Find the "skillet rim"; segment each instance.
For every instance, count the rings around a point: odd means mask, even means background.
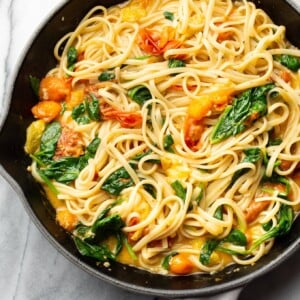
[[[184,289],[176,290],[145,287],[123,281],[103,273],[99,270],[97,270],[71,253],[57,241],[57,239],[50,233],[39,219],[30,206],[29,202],[20,186],[4,168],[0,163],[0,174],[11,186],[20,198],[25,209],[30,218],[42,234],[50,243],[57,250],[72,263],[84,271],[99,279],[116,286],[132,292],[155,296],[170,296],[178,298],[184,297],[209,296],[221,293],[238,288],[245,285],[254,279],[259,277],[275,268],[289,257],[299,248],[300,242],[300,238],[295,239],[276,259],[267,263],[257,270],[255,270],[248,274],[224,283],[218,283],[214,286],[204,287],[192,289]],[[56,5],[40,23],[29,37],[26,44],[22,49],[16,63],[14,64],[12,74],[8,79],[8,84],[4,91],[4,105],[0,119],[0,132],[1,132],[8,117],[14,91],[15,84],[21,68],[27,56],[32,45],[43,29],[51,19],[67,5],[70,0],[63,0],[61,4]],[[291,4],[289,0],[282,1]],[[296,10],[295,6],[291,6]]]

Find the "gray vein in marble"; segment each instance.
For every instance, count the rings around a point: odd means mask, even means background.
[[[13,299],[15,299],[17,294],[20,282],[22,275],[23,268],[25,255],[28,248],[28,242],[30,231],[30,222],[28,222],[26,229],[26,237],[23,249],[21,256],[21,263],[18,272],[18,274],[16,282],[15,290],[13,295]]]

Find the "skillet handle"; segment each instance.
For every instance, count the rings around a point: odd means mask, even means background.
[[[205,297],[201,297],[179,298],[175,298],[171,300],[174,300],[212,300],[238,300],[238,298],[242,290],[242,288],[238,288],[233,290],[212,296]]]

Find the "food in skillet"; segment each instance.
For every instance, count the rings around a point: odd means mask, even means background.
[[[288,43],[285,37],[285,27],[274,25],[265,13],[250,2],[242,1],[133,0],[127,3],[106,9],[100,5],[92,9],[74,31],[63,37],[57,44],[54,50],[58,63],[41,81],[31,75],[30,80],[39,100],[31,110],[36,119],[28,128],[25,149],[32,159],[29,171],[43,186],[56,212],[57,222],[70,233],[80,253],[106,265],[115,260],[157,273],[178,275],[199,272],[216,272],[231,264],[253,264],[271,249],[275,238],[288,232],[297,213],[300,201],[299,175],[300,145],[300,51]]]

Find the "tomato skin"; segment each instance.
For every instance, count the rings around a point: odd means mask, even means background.
[[[57,117],[58,117],[61,111],[61,104],[54,101],[42,101],[33,106],[31,110],[35,118],[44,120],[47,123],[51,122],[53,120]]]
[[[204,126],[202,120],[198,120],[194,118],[187,118],[184,127],[184,132],[185,142],[187,146],[191,149],[195,151],[198,150],[200,138],[204,130]]]
[[[178,40],[175,40],[175,33],[174,28],[170,27],[165,27],[161,32],[151,29],[146,28],[142,28],[139,33],[139,41],[138,43],[140,48],[147,53],[154,55],[162,55],[166,51],[170,49],[176,49],[181,47],[182,42]]]
[[[108,107],[106,108],[102,108],[101,110],[102,116],[104,120],[115,120],[119,122],[123,128],[127,128],[140,127],[142,124],[142,116],[140,113],[134,112],[128,112],[120,111],[112,107]]]
[[[179,253],[171,258],[170,263],[170,271],[175,274],[180,275],[185,275],[191,273],[193,269],[193,265],[189,258],[187,254],[183,253]]]
[[[69,79],[60,78],[52,76],[50,76],[43,78],[40,83],[39,96],[40,100],[49,100],[59,102],[64,101],[66,97],[67,97],[71,90],[71,86],[70,81]]]

